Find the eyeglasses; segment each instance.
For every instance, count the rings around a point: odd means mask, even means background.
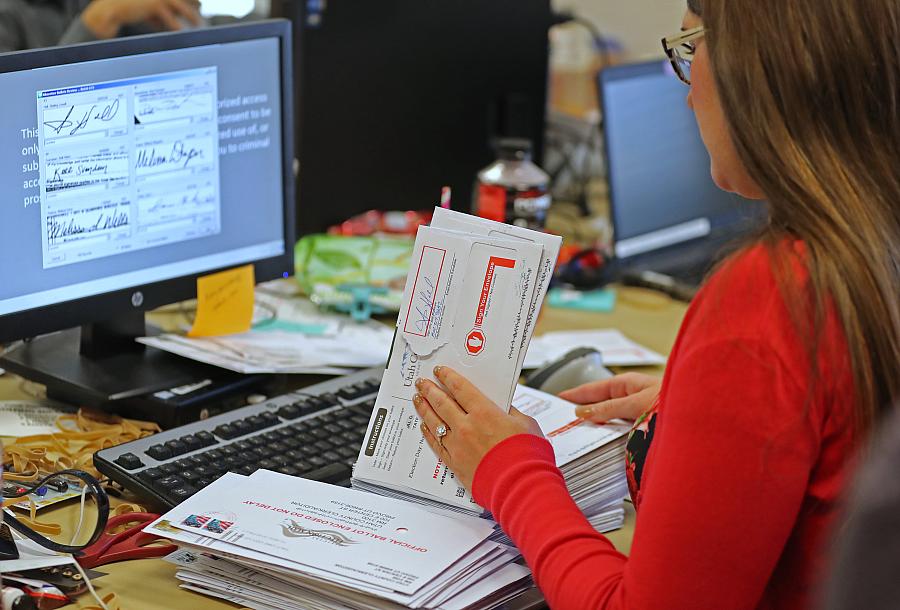
[[[690,85],[691,64],[696,50],[696,43],[691,42],[704,36],[707,30],[703,26],[699,26],[662,39],[662,46],[676,74],[683,83]]]

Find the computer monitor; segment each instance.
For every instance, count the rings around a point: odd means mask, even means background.
[[[4,95],[0,126],[6,144],[0,145],[0,191],[3,203],[0,231],[0,342],[37,337],[3,356],[0,366],[48,385],[49,391],[83,403],[99,403],[176,385],[178,379],[190,380],[191,362],[138,345],[133,338],[144,333],[144,311],[195,296],[198,276],[253,263],[256,282],[288,275],[293,268],[294,214],[291,23],[279,20],[0,55],[0,88]]]
[[[693,113],[686,103],[688,88],[677,78],[666,59],[611,67],[600,72],[599,83],[604,128],[605,156],[614,239],[614,254],[623,268],[654,255],[655,266],[668,254],[688,245],[711,261],[721,244],[750,229],[759,218],[763,206],[718,189],[710,177],[710,157],[701,140]],[[670,258],[674,263],[677,257],[674,253]]]
[[[320,232],[366,210],[427,210],[439,200],[442,185],[452,186],[452,208],[469,211],[477,172],[496,158],[495,139],[502,137],[524,137],[533,141],[534,160],[541,163],[548,76],[548,32],[551,22],[551,0],[400,0],[313,2],[305,0],[272,0],[273,14],[290,18],[295,25],[295,65],[300,74],[297,115],[303,138],[299,143],[298,229],[300,233]]]

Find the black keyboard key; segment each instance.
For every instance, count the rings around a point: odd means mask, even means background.
[[[168,459],[172,457],[172,453],[170,449],[162,444],[156,444],[149,447],[145,453],[149,456],[157,460],[162,461]]]
[[[204,452],[202,455],[209,459],[207,460],[212,463],[223,459],[224,455],[221,449],[215,449]]]
[[[130,452],[120,455],[114,462],[127,470],[133,470],[145,466],[138,456]]]
[[[194,467],[196,465],[189,459],[180,459],[173,462],[174,465],[180,470],[186,470]]]
[[[277,468],[276,472],[287,475],[292,476],[300,476],[302,471],[294,466],[290,465],[283,465]]]
[[[203,466],[198,466],[193,469],[193,472],[195,472],[201,477],[214,477],[218,470],[215,466],[209,465],[205,465]]]
[[[172,457],[176,457],[185,453],[189,450],[186,444],[180,440],[174,440],[166,441],[165,446],[170,450]]]
[[[295,437],[296,432],[289,427],[284,427],[273,431],[279,438],[281,440]]]
[[[341,404],[339,398],[335,394],[331,393],[320,394],[318,398],[320,401],[329,406],[336,406]]]
[[[277,413],[282,418],[286,420],[291,420],[296,419],[302,415],[303,411],[301,407],[294,405],[287,405],[280,408]]]
[[[330,411],[332,412],[323,413],[315,418],[314,417],[313,424],[318,427],[323,427],[324,425],[334,423],[340,419],[340,411]]]
[[[322,400],[317,397],[308,397],[308,398],[295,402],[293,405],[301,409],[301,416],[309,415],[315,413],[333,405],[328,400]]]
[[[157,480],[153,486],[164,490],[171,490],[180,487],[185,483],[177,476],[169,475]]]
[[[225,458],[224,464],[229,470],[234,471],[238,468],[246,464],[248,460],[245,456],[239,455],[232,455]]]
[[[187,451],[193,451],[202,448],[202,442],[193,435],[187,435],[180,438],[179,440],[184,443],[187,447]]]
[[[297,449],[304,444],[298,439],[293,437],[291,438],[285,438],[280,442],[289,450]]]
[[[257,415],[253,415],[248,417],[243,420],[246,424],[250,426],[253,431],[257,431],[267,427],[263,419]]]
[[[308,458],[309,465],[310,463],[314,468],[319,468],[327,465],[329,462],[320,455],[313,455]]]
[[[266,427],[274,426],[281,423],[278,417],[275,412],[271,411],[265,411],[258,414],[258,415],[263,421]]]
[[[270,431],[260,436],[268,443],[276,442],[280,440],[281,436],[274,431]]]
[[[313,444],[313,447],[320,452],[326,452],[331,450],[335,447],[331,442],[324,440],[320,440]]]
[[[154,481],[162,477],[166,474],[159,468],[149,468],[139,473],[138,477],[145,481],[150,482]]]
[[[231,424],[221,424],[214,429],[212,433],[219,437],[226,440],[230,440],[240,435],[237,429]]]
[[[282,442],[274,442],[269,445],[269,447],[272,451],[278,454],[282,454],[291,449]]]
[[[296,435],[295,439],[300,442],[301,446],[306,445],[310,445],[316,442],[318,438],[309,432],[309,431]]]
[[[252,425],[245,420],[237,420],[231,423],[233,427],[237,432],[237,436],[241,436],[250,433],[254,431]]]
[[[204,466],[209,463],[209,458],[204,454],[196,454],[186,459],[193,467]]]
[[[183,486],[169,491],[167,495],[168,497],[173,499],[177,504],[193,495],[196,491],[196,489],[190,486]]]
[[[348,430],[356,428],[358,424],[354,422],[351,418],[345,418],[338,421],[337,424],[342,428]]]
[[[332,423],[324,426],[322,428],[329,432],[333,435],[337,435],[341,433],[344,429],[344,428],[336,423]]]
[[[360,434],[356,431],[352,430],[347,430],[342,432],[340,436],[341,439],[349,443],[355,443]]]
[[[199,474],[194,470],[188,470],[180,473],[180,477],[185,481],[192,484],[202,478],[200,474]]]
[[[331,434],[326,430],[322,428],[315,428],[310,431],[311,435],[320,440],[330,438]]]
[[[260,435],[252,436],[244,441],[253,447],[258,447],[264,445],[267,441]]]
[[[357,391],[356,387],[352,385],[342,388],[337,391],[337,395],[347,400],[352,400],[358,397]]]
[[[330,483],[336,483],[341,482],[349,478],[352,472],[350,468],[345,464],[330,464],[302,475],[308,479]]]
[[[279,466],[278,462],[270,459],[264,459],[257,462],[256,465],[259,469],[273,470]]]
[[[312,445],[302,447],[299,451],[303,454],[305,460],[313,456],[319,456],[321,452],[319,449]]]
[[[336,450],[339,455],[344,458],[354,458],[358,457],[359,453],[359,449],[348,445],[345,445],[340,447]]]
[[[249,453],[256,446],[247,439],[245,440],[239,441],[232,444],[231,446],[235,448],[242,453]]]
[[[217,442],[215,438],[210,432],[206,431],[200,431],[194,435],[200,442],[202,447],[206,447],[211,446],[216,444]]]
[[[179,469],[172,463],[167,463],[157,467],[161,472],[167,475],[175,474]]]
[[[286,427],[285,430],[289,430],[295,433],[302,433],[306,432],[310,429],[311,425],[311,421],[302,421]]]
[[[324,453],[322,455],[323,458],[330,462],[342,462],[342,456],[337,452],[332,450]]]
[[[230,456],[235,455],[240,453],[237,448],[232,445],[226,445],[219,450],[222,452],[222,460]]]
[[[267,445],[263,445],[254,449],[252,454],[256,456],[259,459],[264,459],[271,458],[276,453],[271,447]]]
[[[251,475],[259,469],[258,465],[253,464],[249,464],[241,467],[237,470],[238,473],[247,476]]]

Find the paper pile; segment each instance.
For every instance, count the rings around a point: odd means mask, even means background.
[[[514,549],[488,540],[493,527],[482,519],[459,515],[449,519],[407,503],[260,469],[249,477],[228,473],[144,529],[177,542],[182,550],[167,558],[181,567],[176,575],[186,589],[227,600],[255,610],[439,608],[443,610],[493,608],[532,586],[527,569],[512,562],[519,557]]]
[[[627,338],[620,331],[609,329],[595,330],[585,329],[579,330],[550,332],[536,337],[532,340],[523,363],[523,368],[530,369],[542,367],[560,358],[573,349],[584,347],[597,349],[601,354],[604,366],[629,366],[664,365],[666,360],[663,356]]]
[[[413,401],[416,378],[432,378],[435,365],[448,365],[464,375],[498,406],[509,408],[538,312],[544,299],[561,242],[559,237],[437,208],[430,227],[419,228],[394,340],[367,433],[353,473],[353,487],[409,498],[421,503],[477,514],[483,513],[446,465],[439,461],[423,439]]]
[[[165,334],[137,339],[141,343],[185,357],[245,374],[262,373],[275,373],[346,374],[356,369],[383,365],[386,361],[392,336],[391,329],[375,321],[356,323],[346,316],[321,311],[308,300],[276,293],[259,287],[256,292],[256,310],[253,327],[249,332],[217,337],[191,338],[177,334]]]
[[[613,422],[600,426],[576,417],[574,413],[575,405],[559,398],[533,389],[520,386],[517,390],[513,403],[518,410],[536,419],[544,434],[553,447],[557,465],[564,475],[569,492],[592,526],[602,533],[621,527],[624,519],[623,499],[628,493],[625,471],[625,446],[630,426],[623,422]]]
[[[557,465],[564,475],[569,492],[592,526],[600,533],[621,528],[625,513],[622,502],[628,493],[625,471],[625,446],[630,425],[616,421],[600,426],[576,417],[574,404],[535,389],[518,386],[511,404],[525,414],[534,418],[553,447]],[[496,529],[489,539],[507,544],[513,544],[499,527],[479,508],[468,511],[417,494],[373,484],[353,478],[353,488],[418,504],[438,514],[452,515],[459,512],[478,512]],[[422,453],[430,451],[426,445]]]

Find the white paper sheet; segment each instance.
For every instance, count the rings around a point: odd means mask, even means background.
[[[533,338],[524,360],[523,368],[530,369],[539,368],[556,360],[572,350],[580,347],[593,348],[600,352],[604,366],[628,366],[663,365],[667,361],[663,356],[627,338],[617,330],[586,330],[550,332]]]
[[[60,431],[55,424],[57,418],[61,415],[76,412],[75,408],[47,399],[30,399],[26,400],[12,400],[0,401],[0,436],[18,437],[32,435],[53,433]]]

